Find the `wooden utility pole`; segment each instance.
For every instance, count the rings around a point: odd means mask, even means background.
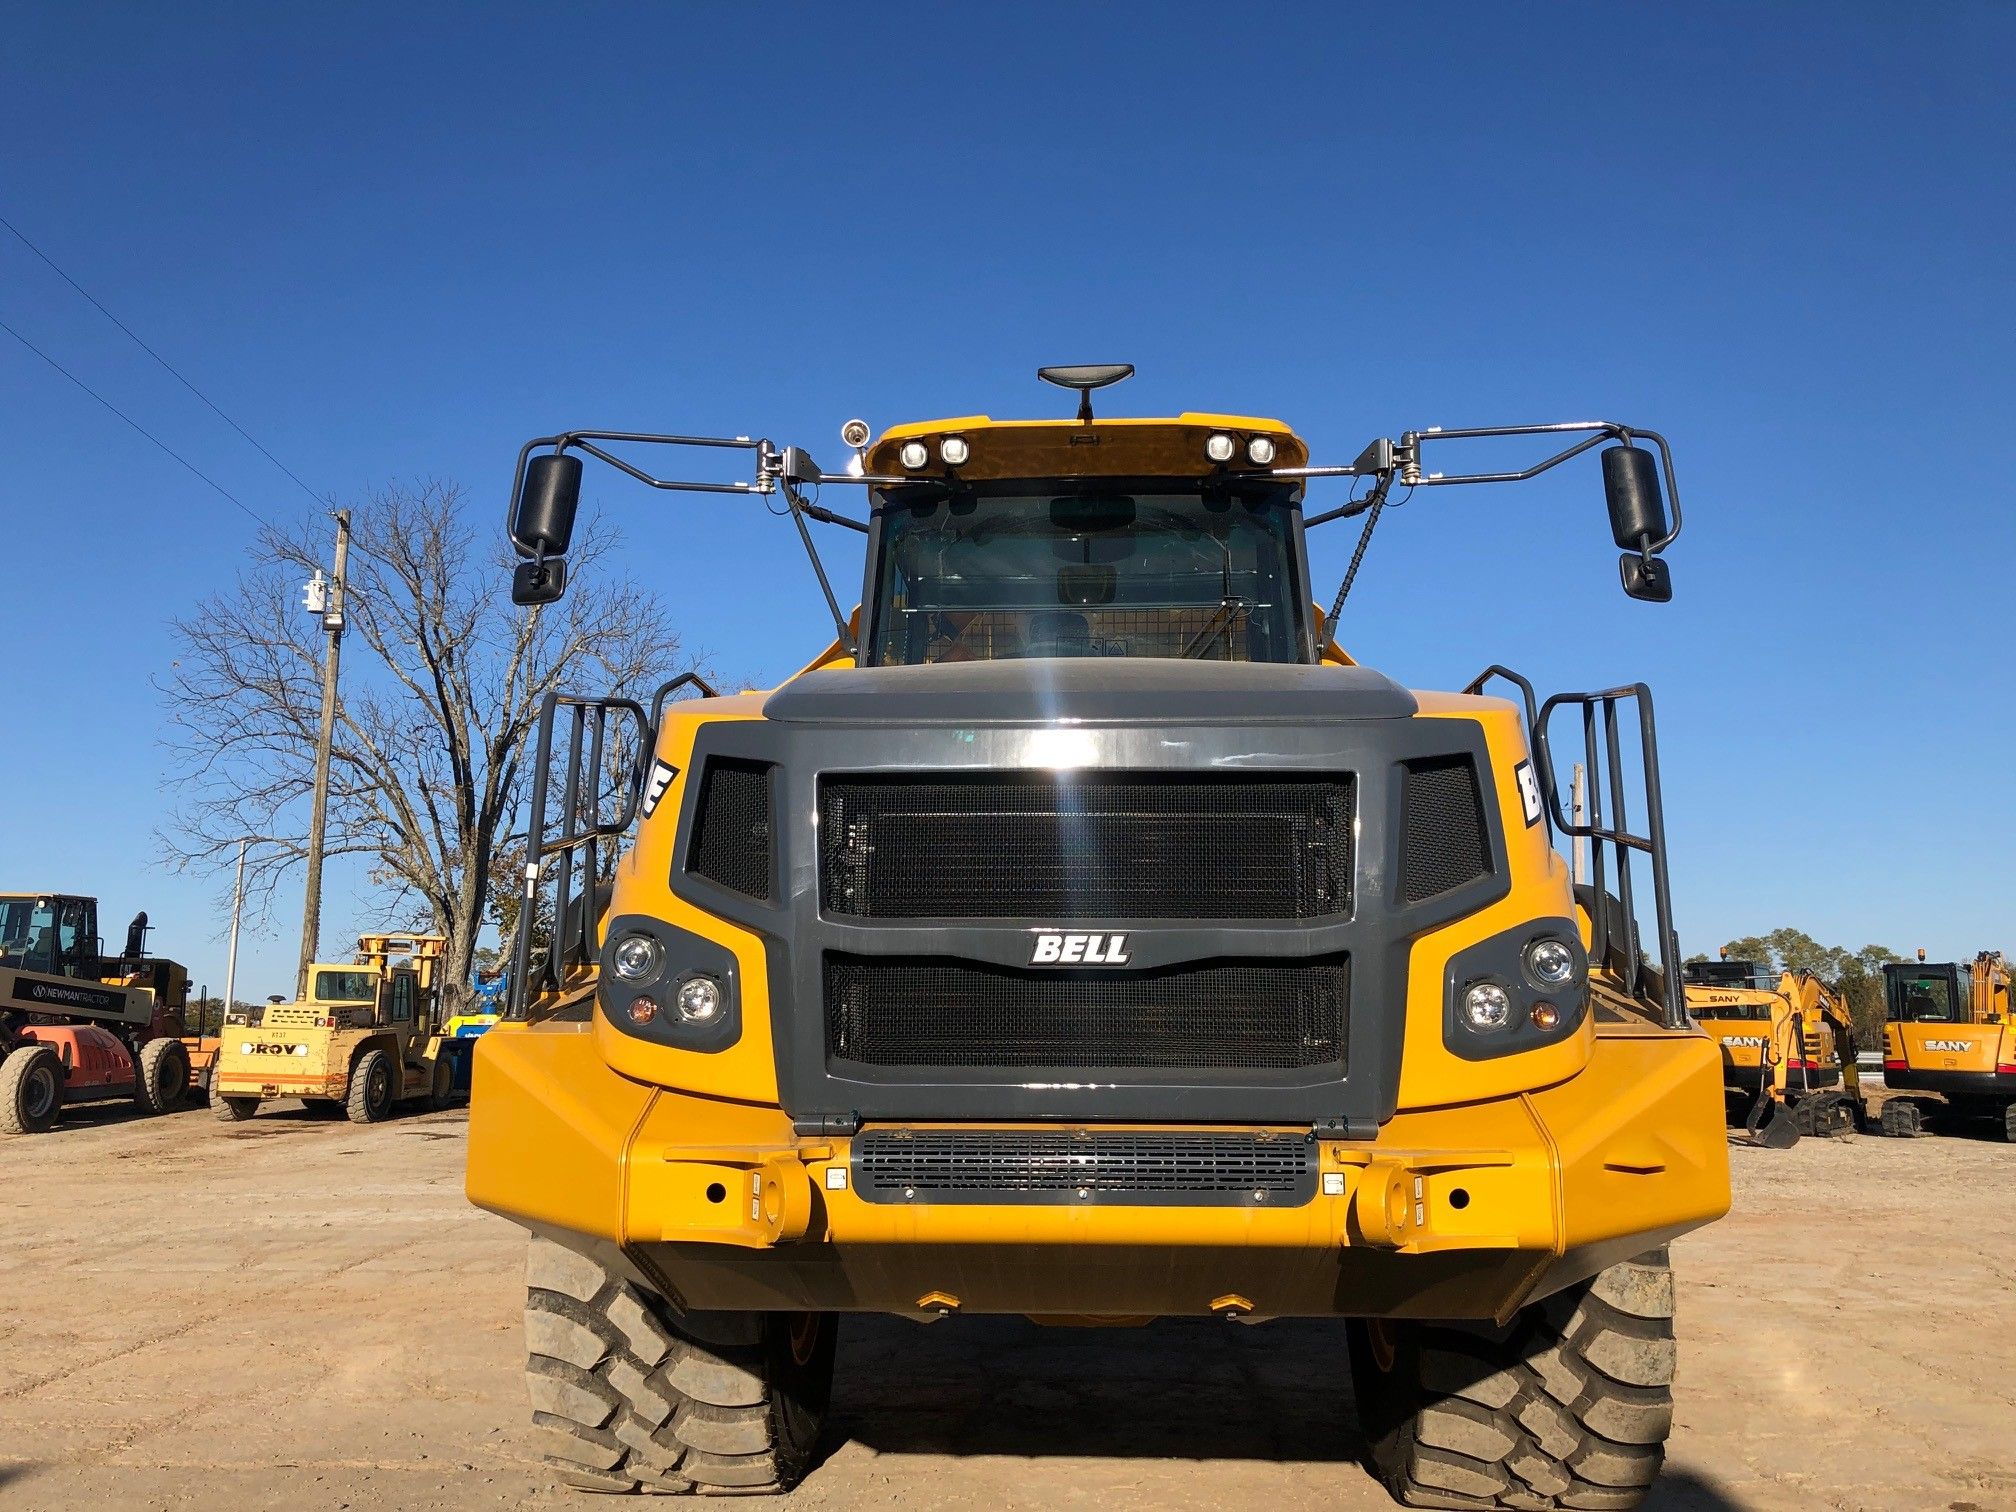
[[[306,995],[308,969],[318,954],[322,879],[329,775],[334,728],[342,632],[344,627],[344,599],[350,519],[347,509],[336,511],[337,530],[333,573],[324,590],[321,607],[327,640],[323,678],[321,715],[315,766],[302,933],[296,992],[297,997]],[[309,585],[309,607],[314,608],[315,585]]]

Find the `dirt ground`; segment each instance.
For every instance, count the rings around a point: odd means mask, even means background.
[[[416,1115],[370,1129],[312,1119],[287,1104],[230,1129],[199,1109],[156,1120],[78,1113],[51,1135],[0,1142],[0,1508],[389,1508],[611,1507],[609,1500],[554,1492],[529,1456],[520,1373],[521,1236],[461,1198],[463,1114]],[[1735,1148],[1736,1211],[1676,1246],[1683,1364],[1676,1432],[1654,1508],[2016,1508],[2016,1360],[2005,1329],[2016,1282],[2016,1147],[1974,1138],[1859,1139],[1776,1152]],[[1360,1466],[1339,1326],[1190,1323],[1088,1333],[977,1318],[931,1325],[859,1319],[844,1327],[831,1449],[790,1507],[1379,1509],[1388,1503]]]

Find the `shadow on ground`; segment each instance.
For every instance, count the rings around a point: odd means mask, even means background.
[[[1011,1318],[948,1319],[928,1325],[867,1315],[844,1319],[831,1426],[880,1453],[1346,1461],[1363,1451],[1350,1395],[1344,1327],[1337,1322],[1288,1322],[1248,1326],[1213,1320],[1169,1320],[1135,1328],[1051,1328]]]
[[[1212,1320],[1168,1320],[1133,1329],[1048,1327],[1010,1318],[949,1319],[927,1325],[867,1315],[844,1318],[828,1451],[851,1439],[881,1454],[1111,1459],[1237,1460],[1336,1464],[1340,1475],[1365,1475],[1349,1467],[1364,1451],[1351,1387],[1344,1325],[1335,1321],[1285,1321],[1251,1327]],[[1646,1512],[1748,1512],[1700,1474],[1677,1467],[1667,1470],[1644,1505]]]

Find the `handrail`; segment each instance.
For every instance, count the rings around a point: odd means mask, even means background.
[[[1637,936],[1631,853],[1645,853],[1652,870],[1666,1025],[1675,1030],[1689,1023],[1680,982],[1678,942],[1673,929],[1664,816],[1658,762],[1655,720],[1650,689],[1640,682],[1594,692],[1555,694],[1540,705],[1536,715],[1536,760],[1548,776],[1543,785],[1546,805],[1562,835],[1592,840],[1592,941],[1606,947],[1612,936],[1609,926],[1610,897],[1605,880],[1605,844],[1615,860],[1628,989],[1639,992],[1645,963]],[[1555,711],[1571,704],[1582,710],[1584,760],[1590,775],[1586,822],[1578,823],[1562,807],[1548,731]],[[1643,783],[1647,802],[1646,831],[1642,836],[1631,831],[1624,786],[1618,705],[1628,700],[1637,706]],[[1608,774],[1610,821],[1604,819],[1604,773]],[[1598,736],[1598,707],[1601,711],[1601,743]]]
[[[653,724],[637,701],[619,697],[592,697],[554,692],[542,701],[537,729],[523,885],[505,1017],[522,1020],[532,996],[532,939],[540,887],[550,879],[555,887],[554,938],[539,972],[542,988],[557,991],[570,967],[585,967],[592,953],[594,923],[590,907],[584,906],[579,921],[570,919],[577,876],[583,901],[591,906],[599,870],[600,843],[626,833],[639,810]],[[621,807],[606,821],[601,814],[603,764],[612,713],[633,724],[638,745],[621,788]],[[572,711],[558,829],[549,835],[548,792],[553,774],[553,740],[556,717],[562,707]]]

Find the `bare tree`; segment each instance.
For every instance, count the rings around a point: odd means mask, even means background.
[[[354,508],[346,600],[346,650],[331,767],[326,853],[372,857],[372,879],[395,892],[388,911],[447,936],[446,982],[467,983],[492,886],[527,783],[527,741],[546,693],[564,688],[635,693],[692,666],[660,600],[646,588],[595,572],[617,541],[598,521],[578,531],[571,564],[577,585],[559,605],[521,611],[504,590],[510,557],[501,544],[487,550],[463,516],[455,484],[430,482],[384,490]],[[254,569],[172,626],[181,652],[162,688],[170,716],[165,732],[182,801],[161,837],[176,868],[214,873],[235,859],[239,836],[259,837],[247,860],[247,895],[254,909],[267,909],[279,880],[304,857],[320,703],[321,627],[299,607],[297,586],[324,560],[323,521],[260,535]]]

